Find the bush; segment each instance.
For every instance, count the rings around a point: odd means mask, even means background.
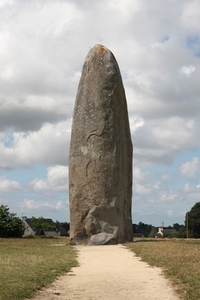
[[[186,227],[188,222],[188,227],[190,236],[194,238],[200,238],[200,202],[197,202],[186,215],[185,220]]]
[[[183,231],[172,232],[172,233],[168,235],[168,238],[186,238],[186,231],[185,230]]]
[[[9,210],[8,206],[1,205],[0,208],[0,237],[3,238],[18,237],[22,237],[23,233],[24,233],[25,227],[22,220],[13,213],[10,213]]]

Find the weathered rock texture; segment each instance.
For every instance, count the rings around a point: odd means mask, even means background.
[[[86,58],[83,68],[76,99],[73,118],[69,163],[69,184],[70,206],[70,235],[71,239],[77,242],[83,243],[88,241],[95,244],[120,243],[133,240],[132,231],[131,209],[132,189],[132,147],[125,94],[119,68],[114,56],[108,49],[101,45],[95,45],[89,52]]]

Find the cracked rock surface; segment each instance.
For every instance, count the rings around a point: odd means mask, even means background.
[[[84,64],[76,98],[73,117],[69,162],[69,184],[70,218],[70,236],[72,240],[81,243],[90,242],[99,240],[99,244],[116,243],[121,243],[132,240],[131,200],[132,198],[132,146],[125,93],[118,64],[112,52],[102,45],[96,45],[89,51]],[[93,237],[98,234],[98,239]],[[108,235],[113,237],[108,239]]]

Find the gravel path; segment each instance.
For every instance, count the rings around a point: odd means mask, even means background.
[[[161,268],[154,268],[143,262],[138,258],[132,252],[121,245],[110,245],[108,246],[75,246],[78,250],[78,259],[80,267],[73,268],[71,272],[58,278],[53,284],[46,289],[37,292],[32,299],[39,300],[69,300],[73,299],[94,300],[106,300],[110,299],[121,300],[177,300],[179,299],[168,281],[163,277]]]

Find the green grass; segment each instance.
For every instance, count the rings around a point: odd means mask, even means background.
[[[77,266],[76,253],[75,249],[70,244],[68,238],[41,238],[27,239],[0,239],[0,300],[20,300],[31,296],[33,292],[49,284],[54,281],[56,277],[69,271],[71,267]],[[65,244],[62,246],[57,246],[57,244]]]
[[[146,262],[152,266],[155,266],[163,268],[164,273],[167,278],[169,278],[174,285],[175,289],[181,298],[181,299],[194,300],[200,300],[200,240],[180,240],[172,239],[168,240],[144,239],[142,240],[137,240],[136,242],[127,244],[127,247],[131,249],[138,256],[142,258],[142,260]]]
[[[69,271],[71,267],[78,265],[76,258],[76,251],[70,243],[68,238],[40,238],[36,239],[0,239],[0,300],[21,300],[32,295],[37,290],[49,284],[54,281],[56,277]],[[171,280],[182,299],[193,300],[200,300],[200,240],[177,240],[173,239],[169,240],[143,239],[126,245],[146,262],[153,266],[161,267],[167,277]],[[56,244],[64,244],[64,246],[56,246]]]

